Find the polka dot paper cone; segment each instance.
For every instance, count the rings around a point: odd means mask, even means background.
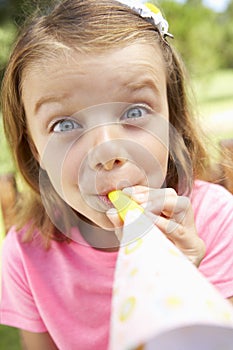
[[[197,268],[180,252],[142,212],[129,211],[125,219],[123,237],[116,268],[112,305],[112,314],[109,350],[130,350],[135,349],[158,350],[223,350],[233,349],[233,308],[227,301],[223,299],[213,286],[199,273]]]

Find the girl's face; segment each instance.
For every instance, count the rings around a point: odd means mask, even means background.
[[[116,49],[100,54],[95,53],[86,55],[74,51],[46,60],[30,68],[25,72],[22,87],[24,104],[29,131],[35,146],[38,159],[42,167],[47,173],[56,191],[71,207],[102,228],[111,229],[112,225],[105,214],[110,206],[107,195],[111,190],[140,185],[156,188],[161,188],[166,175],[168,156],[168,110],[166,90],[166,74],[162,56],[159,47],[146,44],[135,43],[123,48]]]

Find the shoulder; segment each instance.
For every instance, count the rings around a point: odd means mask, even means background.
[[[30,240],[26,239],[28,230],[28,226],[26,226],[18,230],[14,226],[10,229],[3,241],[1,252],[2,268],[2,273],[7,272],[5,273],[19,275],[30,268],[33,264],[36,267],[44,264],[45,261],[49,262],[53,256],[52,252],[55,250],[56,257],[61,249],[62,252],[62,244],[56,242],[52,243],[53,249],[45,247],[44,240],[42,233],[38,230],[34,230],[30,236]]]
[[[192,192],[191,197],[192,202],[203,201],[208,202],[208,201],[213,199],[214,198],[219,199],[223,199],[233,203],[233,197],[231,193],[222,186],[217,184],[212,183],[200,180],[195,180],[194,185]]]
[[[23,241],[24,233],[26,233],[26,229],[23,229],[19,231],[17,231],[15,227],[12,227],[5,237],[3,241],[2,248],[2,255],[3,259],[7,258],[9,256],[13,257],[13,256],[17,257],[19,256],[19,252],[21,249],[22,244],[23,246]]]
[[[24,242],[24,238],[27,231],[27,226],[20,230],[16,230],[15,227],[12,227],[4,239],[2,245],[1,252],[2,270],[2,274],[14,276],[20,276],[25,268],[25,257],[34,253],[32,248],[34,244],[33,242],[37,241],[42,248],[42,240],[37,232],[33,232],[32,241],[28,243]]]
[[[233,226],[233,195],[223,187],[219,185],[199,180],[195,181],[195,182],[191,196],[191,202],[193,207],[194,213],[196,220],[200,220],[198,219],[204,220],[208,218],[212,220],[216,218],[220,218],[227,217],[227,221],[232,221]]]
[[[191,201],[193,206],[196,227],[199,235],[205,243],[206,247],[206,254],[199,268],[200,271],[207,277],[209,281],[213,283],[225,297],[231,297],[233,294],[233,276],[232,271],[233,257],[232,253],[233,249],[233,195],[222,186],[202,181],[196,181],[191,197]]]
[[[212,254],[221,255],[226,257],[232,255],[233,243],[233,195],[221,186],[203,181],[196,181],[192,195],[191,200],[193,207],[196,227],[199,235],[205,242],[207,251],[207,255],[211,253]]]
[[[191,202],[193,207],[194,213],[195,221],[199,234],[204,238],[209,233],[211,233],[211,240],[213,240],[213,235],[215,238],[219,237],[223,238],[224,234],[228,236],[233,235],[233,195],[223,187],[219,185],[198,180],[195,183],[191,197]]]
[[[43,241],[39,232],[35,230],[32,235],[31,239],[29,242],[25,242],[25,237],[27,230],[27,226],[26,226],[19,230],[18,230],[14,227],[13,226],[7,234],[3,241],[2,253],[3,255],[8,254],[19,256],[20,251],[22,251],[26,250],[30,247],[37,246],[41,247],[42,250],[43,246]]]
[[[29,275],[30,267],[31,257],[29,252],[34,251],[29,247],[32,247],[31,242],[27,243],[23,242],[26,231],[26,228],[18,231],[13,227],[8,233],[3,241],[2,250],[1,287],[1,292],[0,315],[2,324],[4,324],[23,329],[26,329],[37,332],[42,332],[46,331],[46,328],[41,320],[33,297],[34,292]],[[37,264],[41,264],[40,260]],[[34,236],[36,237],[36,231]]]

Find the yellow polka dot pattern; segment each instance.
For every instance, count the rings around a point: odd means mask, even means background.
[[[134,350],[138,348],[145,349],[157,349],[156,345],[160,335],[175,329],[182,334],[182,327],[200,325],[200,331],[205,325],[216,327],[211,334],[215,335],[222,330],[230,327],[232,331],[229,339],[223,341],[230,343],[229,347],[223,345],[222,349],[233,349],[233,309],[219,294],[215,289],[183,255],[151,222],[143,213],[135,221],[135,227],[131,217],[126,216],[123,236],[131,235],[132,230],[142,227],[150,227],[149,232],[141,237],[131,241],[124,246],[120,247],[115,274],[111,321],[109,350]],[[199,337],[192,337],[190,331],[190,344],[197,342]],[[214,343],[213,335],[202,341]],[[159,350],[167,350],[160,343]],[[206,346],[205,349],[216,349]]]

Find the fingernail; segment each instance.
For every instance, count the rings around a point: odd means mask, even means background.
[[[122,188],[122,192],[130,196],[132,196],[133,192],[133,187],[128,187],[123,189]]]

